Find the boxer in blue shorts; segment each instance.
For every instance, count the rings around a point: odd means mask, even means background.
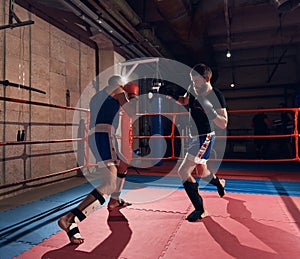
[[[90,102],[90,123],[89,146],[95,158],[98,165],[98,170],[101,170],[101,184],[90,193],[86,197],[79,205],[61,218],[58,223],[61,228],[66,231],[71,243],[80,244],[85,240],[81,236],[77,224],[84,219],[99,206],[105,203],[106,199],[111,195],[108,205],[109,210],[130,205],[119,197],[124,184],[125,178],[127,172],[128,162],[118,151],[117,140],[116,142],[115,132],[119,124],[119,114],[121,106],[129,116],[135,116],[136,101],[139,91],[138,86],[133,83],[128,83],[124,87],[120,76],[115,75],[108,79],[108,86],[94,95]]]
[[[207,161],[215,139],[214,126],[224,129],[227,125],[228,118],[225,99],[221,92],[217,89],[212,87],[211,83],[212,71],[209,67],[203,64],[198,64],[191,70],[190,75],[192,82],[184,96],[172,96],[179,103],[188,107],[190,115],[189,136],[189,145],[183,161],[179,168],[178,172],[186,192],[195,208],[195,209],[186,219],[190,221],[195,221],[208,215],[203,206],[203,201],[198,189],[198,184],[192,174],[195,168],[202,179],[216,186],[220,197],[225,196],[225,180],[219,178],[208,169],[207,165]]]

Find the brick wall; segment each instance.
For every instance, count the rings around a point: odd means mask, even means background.
[[[46,94],[0,85],[0,96],[53,104],[63,106],[67,105],[66,91],[69,90],[70,94],[69,105],[75,107],[82,91],[95,77],[95,50],[91,48],[15,4],[14,10],[18,17],[23,21],[30,19],[34,21],[33,25],[25,26],[12,29],[0,30],[0,80],[8,80],[13,83],[22,84],[36,88],[46,92]],[[4,101],[0,101],[0,141],[12,142],[17,140],[17,130],[25,130],[27,141],[62,139],[72,138],[72,131],[73,111]],[[41,176],[76,167],[77,162],[72,143],[59,143],[54,144],[0,146],[0,183],[5,184],[22,180],[26,178],[31,178]],[[8,1],[0,1],[0,24],[8,24]]]

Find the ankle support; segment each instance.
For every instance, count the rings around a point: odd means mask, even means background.
[[[95,200],[93,201],[81,211],[80,209],[76,208],[72,209],[71,212],[75,217],[74,220],[75,223],[81,221],[83,221],[88,215],[94,211],[101,205],[105,203],[105,198],[95,189],[89,194],[93,196],[94,196]]]
[[[95,189],[89,194],[93,196],[94,196],[95,200],[93,201],[81,211],[80,209],[76,208],[71,211],[75,216],[75,220],[74,221],[76,222],[84,220],[88,215],[94,211],[101,205],[105,203],[105,198]]]
[[[183,185],[187,194],[196,210],[202,213],[199,214],[201,215],[204,211],[203,204],[203,200],[198,191],[198,182],[194,183],[186,181]]]
[[[94,196],[99,202],[102,206],[105,202],[105,198],[96,190],[98,189],[94,189],[90,194]]]
[[[76,219],[76,216],[79,221],[83,221],[86,217],[86,215],[81,211],[77,208],[75,208],[71,210],[71,212],[75,217]]]

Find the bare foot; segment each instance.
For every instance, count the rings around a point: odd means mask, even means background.
[[[209,216],[209,215],[208,211],[204,210],[204,211],[201,215],[201,219],[205,218],[205,217]]]
[[[68,219],[67,215],[66,215],[62,217],[58,222],[59,227],[66,232],[68,236],[71,243],[76,244],[81,244],[85,241],[84,240],[81,236],[77,225],[75,222],[69,222]]]
[[[132,205],[131,203],[127,202],[122,199],[118,200],[120,199],[115,199],[111,198],[108,204],[108,210],[110,211],[116,208],[120,209],[124,207],[126,207]]]

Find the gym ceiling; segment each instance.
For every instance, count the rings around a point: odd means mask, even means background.
[[[115,50],[128,59],[143,57],[161,57],[173,59],[191,66],[197,63],[202,62],[209,64],[215,72],[214,82],[219,88],[228,89],[233,81],[236,88],[271,87],[283,86],[297,88],[300,82],[300,0],[294,0],[155,0],[82,0],[15,0],[15,2],[40,17],[93,47],[96,39],[99,45],[99,39],[106,43],[105,37],[113,42]],[[232,57],[226,57],[229,51]]]

